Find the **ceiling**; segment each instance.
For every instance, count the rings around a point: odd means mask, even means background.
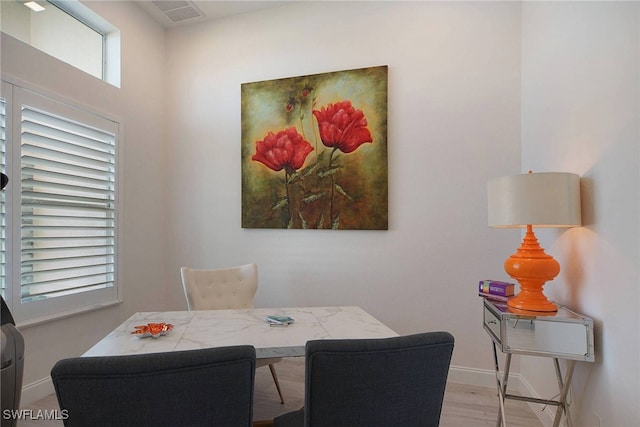
[[[289,1],[264,0],[262,1],[251,1],[237,0],[233,1],[211,0],[201,0],[197,1],[185,0],[157,0],[155,1],[144,0],[135,2],[141,7],[160,24],[167,28],[192,24],[210,20],[215,20],[230,16],[279,6]]]

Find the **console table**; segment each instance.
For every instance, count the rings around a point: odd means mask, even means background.
[[[556,313],[547,313],[515,311],[503,303],[484,298],[483,327],[492,339],[496,376],[500,408],[497,425],[506,427],[504,404],[506,399],[517,400],[557,406],[553,427],[558,427],[563,412],[570,426],[572,422],[567,407],[567,397],[576,361],[594,362],[594,351],[593,324],[592,319],[573,312],[560,305]],[[508,394],[507,387],[512,354],[517,354],[553,358],[556,375],[560,391],[558,400],[544,399]],[[506,354],[504,373],[501,378],[500,373],[497,348]],[[567,360],[567,368],[564,379],[560,368],[559,359]]]

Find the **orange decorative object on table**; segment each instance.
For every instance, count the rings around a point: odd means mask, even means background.
[[[527,229],[521,245],[514,254],[507,258],[504,264],[504,270],[520,284],[520,292],[507,302],[507,306],[523,310],[546,312],[555,312],[557,308],[543,293],[543,287],[546,282],[554,279],[560,271],[560,265],[553,257],[545,253],[534,234],[531,225],[527,225]]]
[[[558,307],[546,298],[542,290],[545,283],[555,278],[560,272],[560,264],[543,250],[533,232],[533,227],[540,228],[576,227],[581,225],[580,178],[577,174],[552,172],[530,173],[494,178],[488,182],[488,223],[490,227],[508,228],[526,227],[526,232],[521,245],[516,252],[505,261],[504,268],[508,275],[519,281],[521,292],[507,302],[508,306],[515,309],[545,313],[556,312]]]
[[[146,325],[142,325],[134,326],[135,330],[130,333],[134,335],[141,338],[150,336],[154,338],[164,335],[169,331],[173,329],[173,325],[165,323],[149,323]]]

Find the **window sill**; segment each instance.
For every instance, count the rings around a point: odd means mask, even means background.
[[[28,320],[19,322],[16,326],[20,329],[25,329],[54,321],[90,312],[96,311],[121,304],[123,300],[118,300],[109,302],[96,304],[59,313],[43,316]]]

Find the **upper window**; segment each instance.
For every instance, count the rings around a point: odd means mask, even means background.
[[[117,30],[77,0],[68,1],[26,1],[10,0],[0,2],[2,10],[0,27],[2,31],[50,55],[100,79],[119,87],[119,38]]]
[[[110,119],[5,82],[0,99],[2,134],[0,146],[9,182],[2,195],[2,280],[0,285],[17,321],[22,324],[88,309],[96,306],[115,302],[120,299],[117,277],[117,232],[116,203],[117,195],[116,150],[120,124]]]

